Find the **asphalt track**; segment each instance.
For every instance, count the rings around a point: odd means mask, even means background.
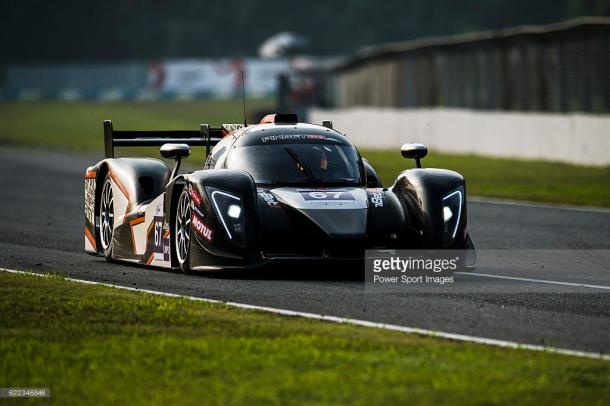
[[[467,335],[603,353],[610,353],[610,211],[576,209],[473,201],[469,203],[469,228],[478,250],[478,264],[475,274],[458,274],[454,285],[381,292],[366,289],[361,279],[362,270],[352,266],[335,269],[295,269],[283,268],[246,273],[185,275],[176,272],[112,263],[83,253],[83,174],[85,168],[100,157],[92,155],[74,155],[7,148],[0,148],[0,267],[38,272],[60,272],[70,277],[192,296],[379,322]]]

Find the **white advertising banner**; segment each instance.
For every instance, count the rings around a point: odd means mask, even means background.
[[[245,73],[246,92],[249,96],[271,94],[276,91],[278,75],[289,71],[289,62],[285,60],[236,59],[219,60],[205,59],[179,60],[170,60],[151,65],[149,77],[149,84],[155,90],[165,93],[203,93],[220,97],[241,96],[241,70]]]

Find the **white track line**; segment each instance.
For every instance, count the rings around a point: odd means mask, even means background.
[[[610,290],[610,286],[598,285],[585,284],[581,283],[576,283],[557,281],[519,277],[506,276],[502,275],[490,274],[474,272],[455,272],[455,274],[484,277],[491,278],[503,279],[527,282],[547,284],[551,284],[576,287],[582,287],[595,289],[599,289]]]
[[[505,205],[512,206],[525,207],[549,209],[556,209],[583,212],[610,214],[610,209],[606,208],[589,206],[579,206],[557,203],[547,203],[515,200],[483,197],[479,196],[468,196],[468,201],[471,202],[485,204]]]
[[[79,283],[102,286],[169,297],[179,298],[210,303],[217,303],[238,308],[266,312],[286,316],[299,317],[337,323],[354,325],[433,337],[465,342],[501,347],[506,348],[527,350],[551,353],[610,361],[610,355],[597,353],[528,344],[488,338],[423,329],[347,318],[268,307],[232,302],[225,302],[218,300],[170,293],[129,287],[107,283],[70,278],[65,278],[65,280]],[[1,268],[0,271],[12,273],[45,277],[44,274]]]

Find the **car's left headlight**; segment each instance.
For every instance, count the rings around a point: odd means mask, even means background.
[[[210,197],[217,215],[229,239],[238,244],[243,246],[245,238],[245,219],[242,199],[238,196],[232,194],[212,187],[206,187],[206,190]]]
[[[452,242],[456,237],[460,222],[462,213],[462,208],[464,195],[463,188],[460,188],[450,193],[443,197],[442,202],[443,227],[443,238],[445,243],[448,244]]]

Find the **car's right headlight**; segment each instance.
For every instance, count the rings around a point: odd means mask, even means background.
[[[443,227],[443,232],[444,242],[447,244],[451,243],[456,237],[460,222],[462,213],[463,197],[463,187],[450,193],[443,197],[442,202]]]
[[[245,237],[245,219],[242,199],[238,196],[212,187],[205,187],[213,203],[214,208],[219,219],[225,231],[228,239],[242,246],[244,245]]]

